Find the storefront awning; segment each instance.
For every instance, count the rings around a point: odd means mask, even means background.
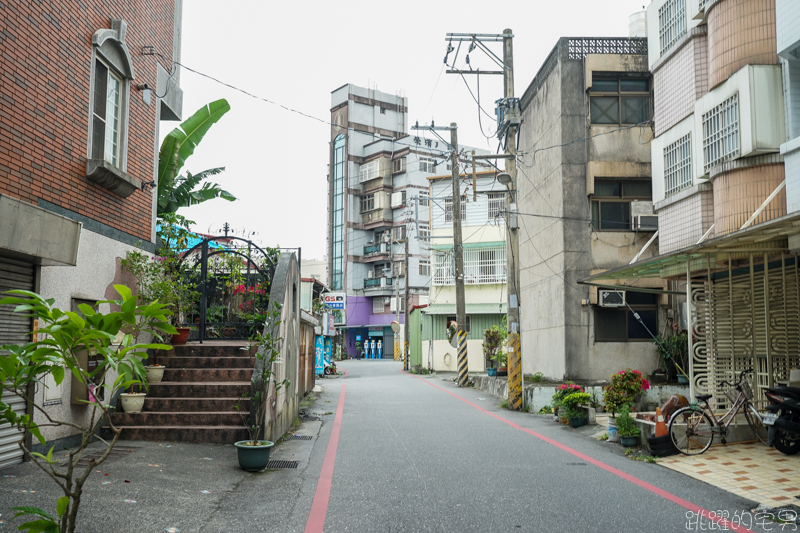
[[[747,254],[751,252],[763,253],[784,251],[788,250],[788,237],[800,234],[800,213],[795,213],[741,230],[679,250],[606,271],[581,280],[577,283],[595,285],[614,280],[645,278],[685,278],[688,262],[690,271],[705,270],[710,266],[714,270],[717,259],[724,260],[732,254]]]
[[[501,303],[496,303],[466,304],[466,314],[505,314],[507,306],[505,302]],[[456,304],[434,304],[422,309],[422,313],[430,315],[456,315]]]

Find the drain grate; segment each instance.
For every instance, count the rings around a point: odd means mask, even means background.
[[[299,440],[308,441],[312,440],[313,436],[301,435],[292,435],[286,440]]]
[[[108,456],[102,464],[106,464],[129,454],[140,447],[126,446],[124,447],[116,447],[110,452]],[[100,459],[105,452],[105,450],[99,450],[88,455],[84,455],[78,463],[76,468],[84,468],[88,465],[90,460],[95,459]],[[66,468],[68,465],[66,458],[59,466]]]
[[[276,460],[272,460],[267,463],[266,469],[297,469],[299,462],[297,461]]]

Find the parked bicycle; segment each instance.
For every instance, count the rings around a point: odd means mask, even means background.
[[[712,394],[696,395],[697,402],[704,402],[705,408],[696,403],[678,410],[671,416],[669,424],[669,434],[677,449],[685,455],[695,455],[704,453],[711,445],[715,435],[720,435],[722,443],[725,445],[728,428],[741,409],[749,426],[757,438],[766,445],[768,441],[768,431],[763,422],[762,418],[752,401],[753,395],[751,385],[744,379],[746,374],[752,374],[752,369],[747,369],[740,373],[738,381],[732,384],[726,381],[721,382],[731,388],[725,393],[732,403],[732,407],[718,419],[708,402]]]

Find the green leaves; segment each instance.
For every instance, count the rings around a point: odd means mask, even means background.
[[[24,523],[17,528],[21,531],[26,531],[29,533],[59,533],[59,529],[58,525],[50,515],[45,511],[36,507],[25,506],[21,507],[15,507],[11,509],[19,512],[13,517],[16,518],[22,516],[36,516],[40,519]],[[59,501],[59,507],[61,501],[62,497]]]
[[[192,155],[196,147],[213,124],[231,109],[226,99],[220,99],[205,106],[171,132],[164,140],[159,155],[158,182],[158,216],[168,213],[174,213],[179,207],[186,207],[213,198],[220,197],[230,200],[236,199],[229,193],[219,188],[218,184],[206,184],[198,191],[194,191],[194,187],[209,176],[219,173],[221,168],[211,169],[194,176],[188,173],[188,178],[178,178],[178,174],[188,157]]]

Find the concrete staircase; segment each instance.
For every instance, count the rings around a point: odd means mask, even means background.
[[[148,363],[154,362],[166,366],[163,382],[151,384],[141,413],[133,414],[118,412],[112,415],[115,425],[123,428],[121,438],[132,440],[171,441],[202,443],[223,443],[228,444],[248,438],[248,433],[235,406],[239,402],[244,412],[249,412],[249,404],[247,400],[240,401],[242,394],[249,394],[251,378],[255,360],[251,351],[242,349],[248,346],[247,342],[225,341],[207,341],[203,344],[192,342],[156,356],[155,361],[148,359]]]

